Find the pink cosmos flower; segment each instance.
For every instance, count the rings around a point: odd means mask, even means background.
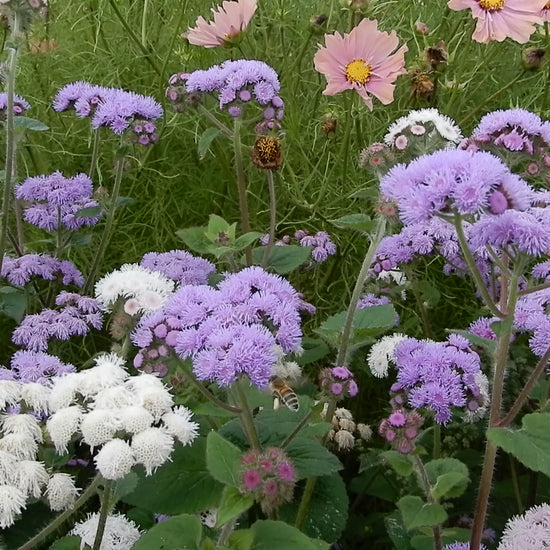
[[[257,0],[240,0],[236,1],[224,0],[221,7],[216,10],[212,8],[214,18],[214,22],[208,22],[201,15],[197,19],[194,28],[189,28],[187,32],[181,36],[185,38],[192,44],[212,48],[222,45],[226,45],[240,33],[246,29],[251,19],[257,8]]]
[[[406,73],[404,55],[409,50],[405,44],[397,52],[398,40],[395,30],[390,33],[378,31],[376,20],[363,19],[349,34],[341,35],[337,32],[330,35],[325,35],[325,46],[321,46],[315,55],[314,60],[316,70],[325,75],[328,83],[323,95],[335,95],[347,89],[354,89],[361,97],[371,111],[374,105],[369,94],[375,95],[384,105],[392,103],[395,85],[393,83],[399,75]]]
[[[472,10],[472,16],[478,20],[472,38],[478,42],[487,43],[493,40],[502,41],[508,37],[520,43],[527,43],[530,36],[535,30],[535,25],[544,22],[540,12],[546,7],[546,0],[449,0],[448,7],[453,10],[458,11],[468,8]]]

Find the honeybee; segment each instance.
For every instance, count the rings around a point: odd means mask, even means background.
[[[288,408],[294,412],[299,411],[299,401],[297,396],[293,389],[290,387],[284,379],[278,376],[273,376],[270,380],[270,386],[274,399],[274,410],[278,409],[281,402]]]

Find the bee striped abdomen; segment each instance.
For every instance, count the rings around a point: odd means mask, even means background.
[[[270,386],[274,397],[282,402],[286,407],[295,412],[296,412],[300,409],[298,397],[292,389],[285,381],[285,380],[279,377],[273,377],[270,382]]]

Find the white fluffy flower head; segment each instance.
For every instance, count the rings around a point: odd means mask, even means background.
[[[108,516],[106,520],[104,535],[100,546],[100,550],[130,550],[135,543],[140,538],[141,533],[134,523],[121,514],[114,514]],[[91,548],[93,546],[99,520],[99,513],[89,515],[86,521],[76,524],[70,534],[81,538],[81,549],[86,545]]]
[[[395,348],[399,343],[408,338],[404,335],[399,333],[396,334],[385,336],[375,343],[371,348],[367,357],[367,363],[372,373],[375,377],[382,378],[387,376],[390,364],[391,363],[395,364],[395,359],[394,354]]]
[[[501,540],[497,550],[539,550],[550,547],[550,505],[545,503],[533,507],[526,511],[524,515],[520,516],[515,516],[508,521],[503,532]]]
[[[19,515],[26,506],[25,494],[19,489],[10,485],[0,485],[0,528],[4,529],[14,524],[15,516]]]
[[[129,473],[136,461],[132,449],[128,443],[121,439],[113,439],[104,445],[94,458],[95,463],[98,470],[105,479],[114,480],[121,479]]]
[[[67,452],[67,446],[72,437],[78,430],[83,416],[83,412],[80,406],[75,405],[60,409],[47,420],[46,427],[55,446],[57,452],[60,454]]]
[[[158,428],[152,427],[133,436],[131,446],[137,462],[144,466],[147,475],[151,475],[154,471],[168,460],[173,449],[174,441],[172,437],[164,431]]]
[[[173,412],[167,413],[162,416],[165,431],[176,438],[184,445],[188,445],[192,443],[198,435],[199,425],[196,423],[191,421],[192,416],[192,412],[184,406],[174,407]]]
[[[63,473],[57,473],[52,475],[48,483],[47,488],[45,493],[51,510],[56,511],[60,511],[71,508],[75,501],[79,491],[74,482],[73,478],[69,474]]]

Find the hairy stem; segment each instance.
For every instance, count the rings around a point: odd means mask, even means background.
[[[238,401],[241,408],[240,418],[244,431],[247,436],[251,448],[260,451],[261,447],[253,417],[246,398],[246,395],[242,386],[242,379],[238,378],[233,385],[235,388]]]
[[[427,499],[429,503],[434,503],[435,501],[431,493],[431,487],[429,481],[422,459],[418,455],[414,455],[418,473],[423,485],[425,494]],[[438,524],[437,526],[432,527],[433,536],[434,540],[434,550],[442,550],[442,545],[441,528]]]
[[[109,480],[104,480],[104,488],[101,500],[102,500],[99,518],[98,525],[93,545],[92,550],[100,550],[101,544],[105,530],[106,522],[111,506],[110,498],[114,482]]]
[[[269,236],[269,240],[265,248],[261,266],[265,269],[267,267],[270,253],[274,243],[275,238],[276,220],[277,211],[276,210],[276,197],[273,170],[267,170],[266,173],[268,183],[270,202],[270,217]]]
[[[307,479],[303,494],[300,503],[296,517],[295,523],[295,527],[300,530],[303,526],[308,512],[310,503],[313,496],[314,491],[317,479],[316,477],[312,477]]]
[[[100,138],[100,130],[99,128],[94,131],[93,143],[92,148],[92,154],[89,172],[88,176],[93,182],[93,180],[97,166]]]

